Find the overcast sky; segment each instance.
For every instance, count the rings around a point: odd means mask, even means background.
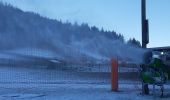
[[[74,23],[75,22],[81,23],[84,22],[89,24],[90,25],[94,25],[100,28],[102,27],[105,29],[110,30],[114,30],[119,33],[123,34],[125,36],[126,40],[130,38],[130,37],[134,37],[139,40],[141,41],[141,12],[141,8],[140,6],[141,0],[1,0],[9,3],[25,11],[31,11],[39,13],[40,15],[55,19],[60,19],[64,21],[68,20],[69,21]],[[146,0],[147,2],[147,17],[149,18],[150,26],[150,40],[149,47],[170,46],[170,0]]]

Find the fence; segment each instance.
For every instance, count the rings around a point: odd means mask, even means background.
[[[64,84],[68,83],[93,84],[110,84],[111,82],[111,64],[109,63],[100,63],[96,64],[92,63],[74,63],[60,62],[43,58],[42,58],[35,57],[28,60],[28,59],[17,60],[7,59],[1,59],[0,68],[0,83],[25,83],[31,84],[29,83],[40,84]],[[135,84],[140,82],[138,78],[138,66],[134,65],[127,66],[126,64],[120,63],[118,69],[119,75],[119,83],[131,83]]]

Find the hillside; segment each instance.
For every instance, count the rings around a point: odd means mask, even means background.
[[[96,26],[91,27],[87,24],[77,25],[79,24],[72,24],[68,22],[64,23],[61,21],[46,18],[32,12],[25,12],[17,8],[7,5],[0,3],[0,50],[3,51],[18,52],[16,53],[38,54],[38,56],[42,56],[43,54],[37,52],[49,52],[52,57],[59,59],[70,61],[79,61],[83,62],[94,61],[92,62],[101,61],[107,61],[114,57],[118,57],[119,59],[133,61],[137,62],[141,62],[141,59],[143,51],[142,49],[129,45],[124,42],[124,38],[121,34],[117,34],[115,31],[111,31],[99,30]]]

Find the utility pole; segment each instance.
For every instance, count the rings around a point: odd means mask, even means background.
[[[147,48],[147,44],[149,43],[149,29],[148,20],[146,18],[146,0],[141,0],[141,16],[142,30],[142,48]],[[142,92],[145,94],[149,94],[149,91],[148,84],[146,84],[142,82]]]
[[[142,23],[142,46],[143,48],[147,48],[147,44],[149,43],[149,29],[148,20],[146,18],[146,0],[141,0],[141,15],[142,21],[141,19]]]

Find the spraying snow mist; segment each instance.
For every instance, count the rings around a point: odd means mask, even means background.
[[[140,48],[130,45],[128,45],[122,41],[122,36],[113,31],[108,31],[100,30],[94,26],[90,27],[86,24],[79,25],[75,24],[68,23],[62,23],[61,21],[53,20],[46,18],[40,16],[40,15],[30,12],[23,12],[22,10],[6,5],[0,4],[0,50],[28,55],[47,57],[73,62],[103,62],[110,61],[111,58],[118,58],[119,60],[128,61],[139,63],[141,63],[143,54],[145,51]]]

